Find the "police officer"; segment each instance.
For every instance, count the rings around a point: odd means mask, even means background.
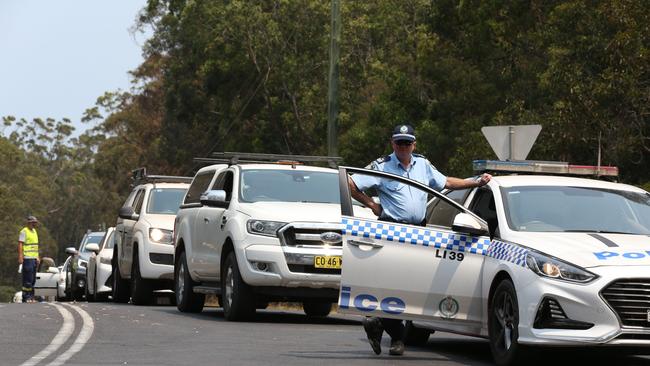
[[[18,258],[19,262],[22,266],[22,302],[35,302],[34,297],[34,286],[36,278],[36,274],[39,261],[39,242],[36,227],[39,221],[33,216],[28,216],[26,226],[19,232],[18,247]]]
[[[483,186],[490,181],[492,175],[484,174],[475,180],[466,180],[458,178],[445,176],[436,169],[424,156],[414,153],[416,146],[416,140],[414,128],[407,124],[395,126],[390,141],[394,153],[371,162],[370,169],[391,173],[417,181],[439,191],[445,188],[450,189],[462,189]],[[371,209],[378,216],[379,220],[393,222],[425,226],[426,203],[427,195],[424,191],[405,189],[400,190],[390,189],[390,180],[364,175],[355,175],[349,178],[349,184],[352,197]],[[380,341],[384,330],[388,333],[391,338],[390,355],[402,355],[404,351],[404,326],[402,320],[374,317],[364,319],[364,328],[373,351],[377,354],[381,353]],[[374,187],[378,192],[380,203],[374,202],[372,198],[361,192]]]

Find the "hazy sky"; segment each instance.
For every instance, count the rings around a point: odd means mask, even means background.
[[[73,121],[78,131],[88,128],[87,124],[79,122],[85,109],[94,106],[96,98],[105,92],[118,89],[128,90],[130,86],[129,72],[142,62],[141,49],[147,36],[140,34],[133,35],[129,31],[135,21],[137,14],[147,0],[0,0],[0,116],[11,115],[29,120],[36,117],[60,119],[66,117]]]

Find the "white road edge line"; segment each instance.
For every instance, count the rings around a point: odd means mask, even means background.
[[[23,366],[32,366],[36,365],[51,354],[55,352],[64,344],[65,344],[73,333],[75,328],[75,323],[73,315],[68,310],[62,306],[57,304],[51,303],[50,305],[54,306],[59,311],[63,318],[63,323],[58,333],[54,337],[48,346],[31,358],[20,365]]]
[[[68,350],[62,354],[58,356],[55,360],[48,364],[48,366],[58,366],[62,365],[74,355],[82,349],[91,337],[94,330],[94,322],[91,316],[85,311],[78,306],[67,305],[76,311],[81,317],[83,321],[83,325],[81,331]]]

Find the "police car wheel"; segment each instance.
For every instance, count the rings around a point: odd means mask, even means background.
[[[406,345],[421,346],[426,345],[430,336],[433,332],[433,331],[416,327],[413,325],[412,321],[406,321],[404,332],[404,342]]]
[[[230,321],[238,321],[250,319],[255,313],[256,309],[256,302],[254,294],[251,287],[243,281],[237,262],[234,252],[230,252],[227,257],[224,265],[222,269],[221,279],[222,283],[222,305],[225,318]]]
[[[201,312],[204,306],[205,300],[205,294],[193,293],[194,282],[189,275],[189,270],[188,272],[185,252],[182,251],[175,265],[174,288],[176,305],[179,311],[183,312],[196,313]]]
[[[520,364],[524,358],[526,351],[525,347],[518,343],[518,334],[519,312],[516,291],[512,282],[506,279],[500,282],[497,286],[490,300],[488,325],[489,335],[489,342],[492,355],[495,362],[499,366]]]
[[[303,309],[306,315],[310,317],[325,317],[329,315],[331,311],[332,304],[328,302],[322,303],[324,302],[320,302],[305,301],[303,304]]]

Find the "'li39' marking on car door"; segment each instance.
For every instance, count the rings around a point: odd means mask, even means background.
[[[344,217],[342,221],[344,237],[342,279],[339,306],[342,312],[410,319],[425,319],[433,317],[476,323],[481,322],[481,270],[490,245],[490,239],[486,236],[473,236],[456,232],[450,230]]]

